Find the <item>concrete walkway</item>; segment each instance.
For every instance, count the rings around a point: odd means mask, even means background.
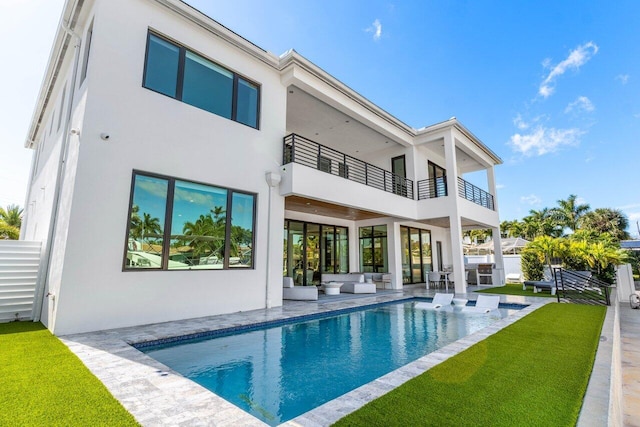
[[[623,384],[622,388],[624,403],[624,425],[629,426],[640,427],[640,310],[633,310],[628,303],[621,303],[619,309],[620,321],[621,347],[622,380]]]

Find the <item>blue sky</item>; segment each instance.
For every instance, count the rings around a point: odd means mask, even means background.
[[[360,1],[230,1],[188,0],[190,4],[266,50],[280,55],[291,47],[387,111],[413,127],[423,127],[455,116],[505,161],[496,169],[501,220],[523,218],[529,210],[555,206],[557,200],[576,194],[593,208],[608,207],[624,210],[632,222],[631,233],[637,234],[635,222],[640,220],[640,200],[636,186],[640,156],[640,67],[640,1],[600,2],[547,1],[529,2],[478,1],[416,2]],[[0,33],[6,57],[24,57],[24,49],[32,53],[27,60],[13,61],[0,75],[9,92],[1,104],[0,143],[9,156],[0,156],[0,206],[10,202],[23,204],[30,157],[22,147],[62,4],[60,0],[7,0],[0,5]],[[33,31],[26,32],[24,43],[12,43],[16,29],[23,28],[28,21]]]

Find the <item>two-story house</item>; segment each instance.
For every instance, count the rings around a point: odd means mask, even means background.
[[[455,118],[419,129],[411,128],[294,51],[276,57],[179,0],[66,0],[26,142],[34,152],[22,238],[43,241],[44,250],[35,313],[56,335],[249,310],[282,305],[282,276],[292,276],[298,285],[318,285],[322,273],[368,271],[392,273],[392,288],[426,281],[427,272],[452,267],[456,292],[466,292],[461,233],[468,228],[491,228],[499,248],[499,228],[494,168],[501,160]],[[465,173],[485,171],[487,179],[484,190],[464,180]],[[498,250],[495,264],[503,264]]]

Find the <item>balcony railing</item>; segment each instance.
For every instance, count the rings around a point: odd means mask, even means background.
[[[417,183],[418,200],[428,199],[446,196],[448,195],[447,186],[446,176],[441,177],[433,178],[419,181]]]
[[[495,210],[494,205],[494,197],[489,193],[470,183],[459,177],[458,178],[458,195],[463,198],[486,208],[493,210]]]
[[[283,164],[294,162],[303,165],[388,192],[396,194],[414,200],[413,181],[394,174],[379,167],[370,164],[308,139],[295,134],[290,134],[283,139]]]

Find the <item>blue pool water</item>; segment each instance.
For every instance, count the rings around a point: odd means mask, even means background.
[[[141,348],[145,353],[267,423],[276,425],[291,419],[423,356],[476,331],[512,313],[512,309],[500,309],[498,313],[483,315],[414,309],[414,302],[400,302],[335,316],[315,319],[215,337],[194,339]]]

